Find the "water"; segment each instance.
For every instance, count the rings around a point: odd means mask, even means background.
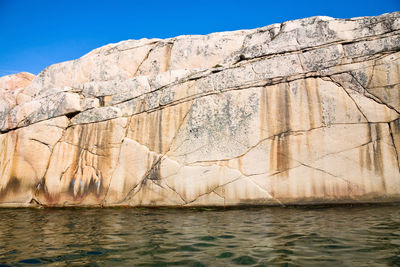
[[[400,206],[344,206],[324,208],[248,208],[228,210],[191,209],[0,209],[0,266],[46,265],[135,266],[163,266],[167,265],[198,266],[227,266],[238,265],[273,266],[400,266]]]

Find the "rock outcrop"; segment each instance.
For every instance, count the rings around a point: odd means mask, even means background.
[[[205,36],[181,36],[164,40],[158,39],[129,40],[95,49],[79,59],[50,66],[41,72],[29,85],[18,82],[8,82],[12,77],[0,78],[0,202],[1,206],[207,206],[382,202],[400,201],[399,155],[400,149],[400,12],[373,17],[335,19],[328,17],[314,17],[276,24],[257,29],[209,34]]]
[[[15,90],[19,88],[24,88],[30,84],[33,79],[34,79],[35,75],[26,72],[22,72],[17,74],[0,77],[0,88],[1,92],[6,91],[10,91]]]

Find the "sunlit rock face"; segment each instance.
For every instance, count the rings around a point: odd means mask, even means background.
[[[17,74],[0,77],[0,88],[1,92],[6,91],[10,91],[15,90],[19,88],[24,88],[30,84],[33,79],[34,79],[35,75],[26,72],[22,72]]]
[[[203,206],[315,204],[400,201],[399,151],[400,147],[400,12],[373,17],[363,17],[343,20],[326,17],[315,17],[276,24],[257,29],[218,33],[202,36],[181,36],[164,40],[158,39],[129,40],[96,49],[79,59],[50,66],[41,72],[29,85],[11,81],[9,76],[0,79],[0,205],[5,206]]]

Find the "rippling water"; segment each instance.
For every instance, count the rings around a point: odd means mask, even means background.
[[[249,265],[260,266],[311,266],[372,266],[379,265],[400,266],[400,206],[370,206],[356,207],[344,206],[325,208],[248,208],[229,210],[195,209],[64,209],[0,209],[0,265],[68,265],[163,266],[167,265],[202,266],[206,265],[213,266]]]

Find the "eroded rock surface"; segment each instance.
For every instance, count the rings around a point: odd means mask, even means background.
[[[96,49],[79,59],[49,66],[28,84],[11,83],[0,77],[0,204],[5,206],[176,206],[275,205],[329,203],[385,202],[400,201],[400,174],[399,170],[400,128],[400,12],[373,17],[363,17],[343,20],[326,17],[315,17],[276,24],[257,29],[218,33],[202,36],[181,36],[164,40],[158,39],[129,40]]]

